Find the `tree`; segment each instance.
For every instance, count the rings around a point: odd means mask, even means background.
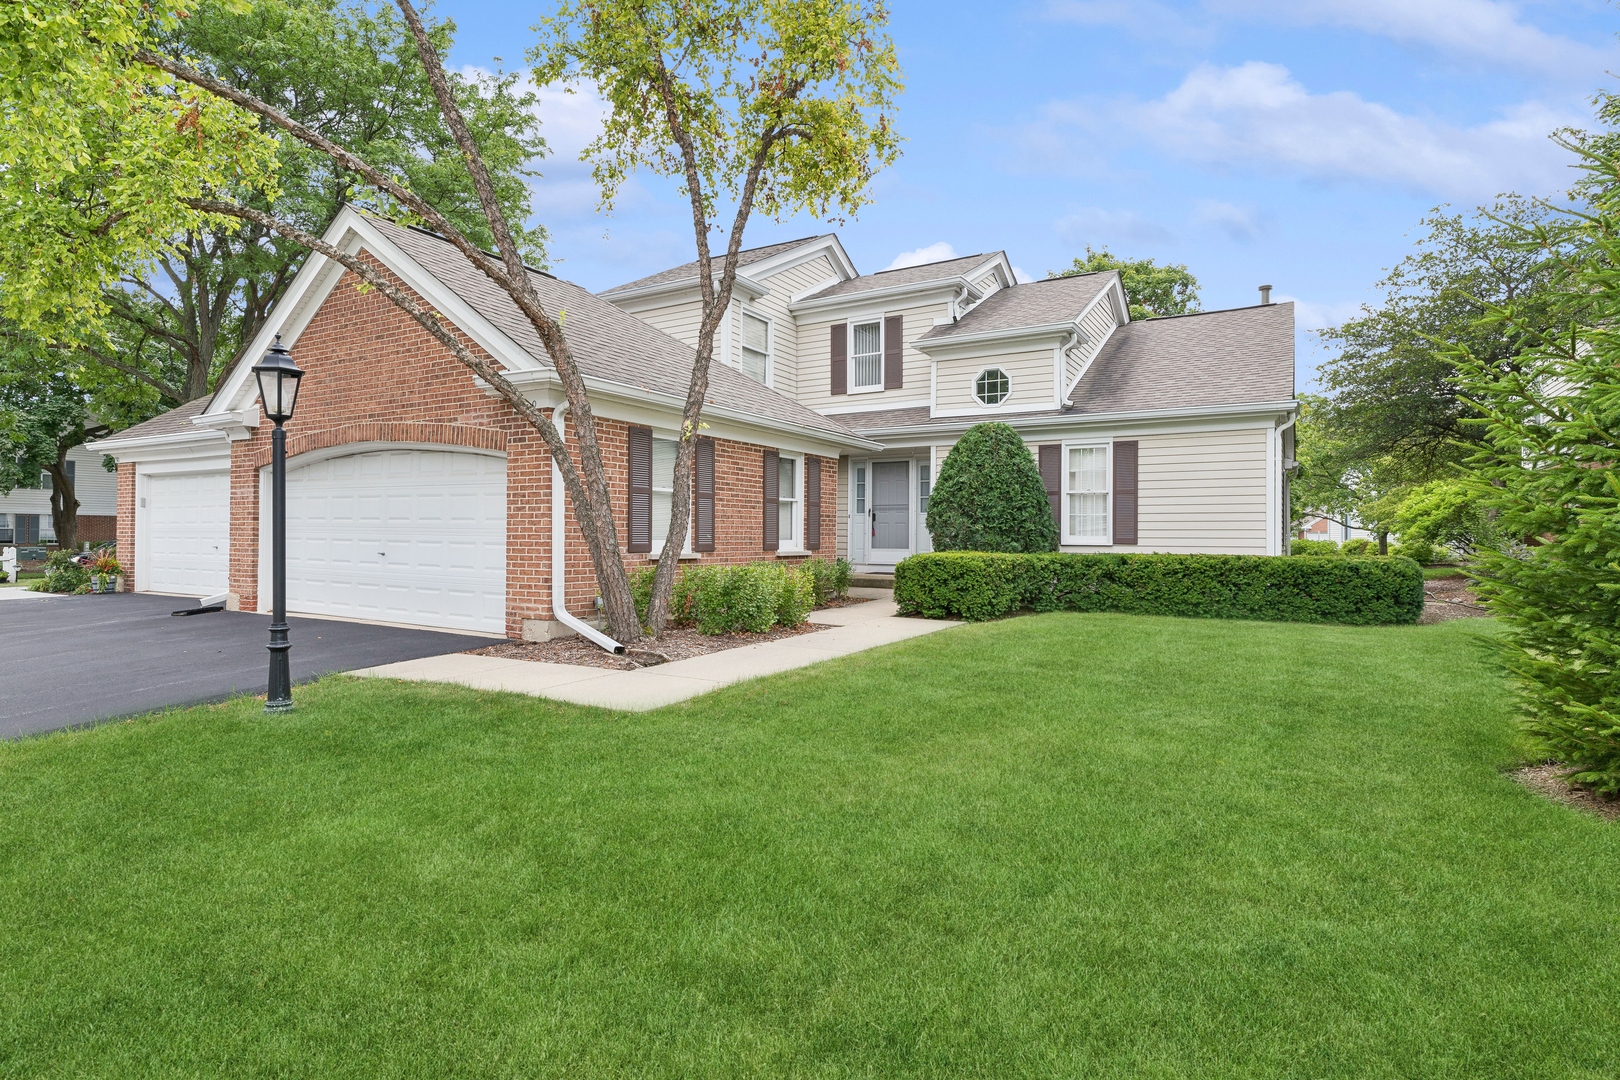
[[[1551,286],[1540,293],[1488,305],[1476,340],[1506,339],[1522,344],[1510,365],[1490,353],[1475,356],[1466,340],[1454,351],[1460,395],[1480,419],[1481,436],[1469,464],[1478,499],[1495,512],[1500,541],[1482,552],[1477,588],[1505,626],[1494,642],[1516,686],[1528,734],[1536,751],[1573,766],[1572,779],[1611,796],[1620,795],[1620,481],[1620,247],[1620,150],[1611,139],[1588,145],[1566,138],[1563,143],[1585,154],[1584,208],[1543,216],[1516,229],[1514,240],[1545,262]]]
[[[1549,217],[1546,208],[1530,200],[1509,196],[1469,218],[1435,209],[1421,222],[1425,230],[1414,253],[1403,259],[1377,286],[1385,295],[1377,306],[1364,306],[1361,316],[1319,333],[1324,342],[1338,346],[1338,355],[1321,366],[1321,377],[1332,398],[1321,412],[1321,425],[1343,444],[1342,457],[1349,462],[1380,462],[1392,487],[1449,478],[1483,439],[1483,429],[1471,422],[1479,416],[1459,392],[1456,355],[1461,350],[1478,362],[1510,370],[1551,319],[1556,303],[1551,289],[1557,253],[1524,246],[1519,237]],[[1510,324],[1482,317],[1498,305],[1512,305],[1520,320]]]
[[[31,349],[12,338],[0,371],[0,496],[18,487],[39,487],[42,472],[51,480],[50,504],[53,530],[60,548],[66,550],[77,545],[77,501],[73,477],[68,472],[68,452],[110,429],[90,415],[89,396],[68,377],[49,350],[36,345]]]
[[[164,29],[155,45],[173,60],[189,59],[196,69],[236,86],[405,182],[477,243],[494,246],[457,147],[446,128],[405,23],[393,9],[347,0],[259,0],[246,10],[208,4]],[[239,349],[251,340],[302,264],[306,251],[260,223],[227,219],[178,234],[152,261],[132,268],[104,291],[108,317],[102,340],[80,345],[77,356],[149,387],[154,411],[208,393]],[[516,91],[514,74],[467,80],[452,73],[447,77],[490,172],[492,183],[526,261],[544,264],[544,231],[521,226],[529,214],[528,164],[543,151],[532,94]],[[245,184],[230,196],[319,236],[346,203],[391,213],[392,205],[296,138],[277,138],[277,193],[272,200]],[[449,52],[453,24],[423,21],[440,58]],[[259,128],[273,138],[276,130],[261,117]]]
[[[1193,274],[1182,264],[1159,265],[1152,259],[1128,259],[1116,257],[1105,248],[1095,251],[1087,244],[1084,258],[1075,258],[1069,270],[1048,273],[1049,278],[1065,277],[1114,270],[1119,272],[1132,319],[1143,319],[1192,313],[1200,310],[1199,285]]]
[[[1046,552],[1058,549],[1059,534],[1042,478],[1027,445],[1010,425],[991,421],[971,426],[946,457],[931,494],[926,523],[937,551]]]
[[[897,158],[899,139],[890,122],[900,78],[893,46],[883,32],[887,11],[879,0],[575,0],[540,22],[541,43],[529,53],[535,82],[594,86],[609,105],[602,134],[584,151],[608,209],[627,179],[639,169],[674,178],[690,204],[702,312],[676,461],[670,529],[657,568],[647,621],[654,633],[662,633],[689,518],[694,462],[716,333],[729,306],[746,225],[756,211],[778,220],[796,213],[853,215],[865,201],[871,176]],[[726,249],[716,265],[709,236],[725,235]]]

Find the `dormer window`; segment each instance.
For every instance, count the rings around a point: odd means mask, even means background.
[[[882,325],[880,320],[866,323],[857,323],[852,328],[852,343],[850,361],[852,390],[868,390],[881,389],[883,382],[882,343]]]
[[[770,363],[770,325],[767,320],[743,311],[741,316],[742,334],[740,371],[761,383],[768,383]]]

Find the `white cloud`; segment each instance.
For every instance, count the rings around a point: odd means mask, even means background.
[[[1201,199],[1195,203],[1193,219],[1196,223],[1213,227],[1235,241],[1248,241],[1256,238],[1262,230],[1262,224],[1256,210],[1217,200]]]
[[[1049,0],[1042,13],[1049,20],[1091,26],[1112,26],[1140,38],[1163,43],[1213,42],[1220,30],[1233,23],[1259,23],[1348,29],[1509,69],[1534,71],[1557,79],[1589,84],[1620,58],[1620,51],[1550,34],[1522,20],[1516,5],[1505,0],[1204,0],[1192,10],[1174,7],[1156,0]]]
[[[1448,197],[1485,198],[1508,189],[1537,194],[1559,190],[1570,182],[1569,156],[1546,138],[1556,127],[1581,121],[1533,102],[1518,106],[1500,119],[1468,128],[1401,113],[1348,91],[1311,94],[1282,66],[1253,61],[1228,69],[1205,64],[1192,71],[1178,87],[1154,102],[1117,102],[1110,110],[1090,101],[1049,105],[1046,123],[1024,133],[1027,148],[1050,159],[1054,146],[1074,144],[1073,129],[1090,129],[1123,144],[1147,140],[1180,157],[1231,168],[1291,173],[1326,180],[1358,179],[1393,183]]]
[[[1030,283],[1037,279],[1017,265],[1013,265],[1012,270],[1015,282],[1018,283]]]
[[[1305,333],[1314,335],[1316,331],[1333,328],[1362,313],[1362,305],[1356,301],[1313,301],[1281,292],[1274,292],[1273,299],[1277,302],[1292,302],[1295,306],[1295,322],[1298,329]]]
[[[1620,57],[1613,48],[1601,48],[1548,33],[1521,20],[1516,5],[1500,0],[1208,0],[1208,6],[1218,14],[1245,16],[1254,19],[1347,28],[1513,68],[1532,70],[1587,82]]]
[[[572,93],[558,85],[536,86],[526,77],[518,89],[533,91],[539,100],[533,112],[541,121],[541,134],[547,144],[547,155],[536,167],[542,175],[530,182],[535,193],[534,207],[541,220],[554,223],[557,217],[591,213],[599,203],[600,193],[588,167],[578,159],[584,148],[600,134],[608,108],[604,99],[590,86],[577,87]],[[489,70],[476,66],[461,68],[461,74],[471,78],[491,75]],[[633,198],[637,192],[628,190],[625,195]]]
[[[1155,243],[1172,239],[1172,233],[1161,223],[1133,211],[1113,211],[1095,207],[1089,207],[1064,215],[1053,223],[1054,233],[1072,245],[1090,244],[1094,246],[1104,246],[1111,243]]]
[[[884,270],[894,270],[957,258],[958,254],[949,242],[941,241],[913,250],[898,254]]]

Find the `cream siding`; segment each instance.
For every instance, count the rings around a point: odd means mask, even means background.
[[[1068,392],[1083,372],[1086,364],[1095,357],[1112,332],[1117,326],[1117,320],[1112,303],[1105,298],[1090,309],[1080,321],[1089,341],[1066,357],[1064,391]]]
[[[1254,429],[1143,436],[1139,440],[1139,550],[1182,553],[1267,554],[1268,429]]]
[[[985,297],[1002,288],[1000,278],[995,274],[991,274],[975,283],[975,288],[979,290]]]
[[[938,361],[935,414],[983,413],[985,419],[993,419],[997,413],[1034,410],[1054,407],[1054,348],[1050,345],[1041,348]],[[974,384],[980,371],[994,366],[1006,372],[1011,382],[1011,394],[1000,406],[983,407],[974,396]]]
[[[850,505],[851,459],[845,456],[839,458],[837,474],[837,533],[835,554],[837,558],[849,558]]]
[[[677,302],[668,302],[646,308],[625,308],[634,315],[661,331],[695,348],[697,343],[702,314],[700,297],[694,291],[687,299]]]
[[[798,392],[798,376],[799,335],[797,324],[788,307],[793,295],[835,277],[835,270],[829,258],[823,255],[804,263],[755,280],[769,289],[767,295],[740,305],[742,309],[771,320],[772,386],[786,395],[795,396]],[[734,319],[729,331],[733,335],[731,356],[740,357],[740,328]]]
[[[818,314],[812,319],[802,319],[798,325],[799,359],[796,398],[809,408],[832,413],[858,406],[877,406],[892,402],[898,407],[906,403],[926,402],[929,396],[931,365],[929,358],[914,347],[915,340],[932,329],[936,318],[944,318],[948,310],[945,300],[904,308],[892,308],[879,312],[871,308],[856,308],[852,297],[851,310],[858,312],[858,320],[899,315],[904,317],[903,388],[885,391],[866,391],[835,396],[830,393],[830,329],[834,324],[851,322],[847,313],[835,316]]]

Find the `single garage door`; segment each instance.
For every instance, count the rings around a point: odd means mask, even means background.
[[[449,451],[391,450],[329,458],[289,470],[287,485],[288,609],[292,611],[500,634],[505,630],[506,460],[497,456]],[[261,503],[268,521],[268,502]]]
[[[227,591],[229,570],[229,473],[222,471],[154,474],[145,477],[143,513],[146,519],[146,541],[149,547],[146,581],[137,583],[143,591],[198,596],[215,595]]]

